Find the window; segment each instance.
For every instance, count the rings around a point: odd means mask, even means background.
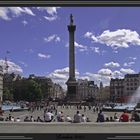
[[[119,97],[120,92],[118,91],[117,93]]]
[[[137,83],[134,84],[137,85]]]
[[[137,81],[136,77],[134,80],[135,81]]]

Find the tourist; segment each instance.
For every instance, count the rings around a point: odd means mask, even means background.
[[[112,116],[111,115],[109,121],[112,122],[114,122],[114,120]]]
[[[140,120],[140,116],[136,110],[135,108],[133,112],[132,113],[130,121],[131,120],[132,121],[139,122]]]
[[[96,110],[97,114],[99,110],[98,106],[97,105]]]
[[[104,113],[103,115],[102,110],[100,110],[99,114],[98,112],[97,122],[104,122],[105,121],[104,117]]]
[[[89,104],[88,109],[91,110],[91,106]]]
[[[119,121],[119,118],[116,112],[114,115],[114,121],[117,122]]]
[[[0,121],[4,121],[3,115],[3,111],[1,107],[0,108]]]
[[[10,122],[12,117],[10,113],[8,119]]]
[[[24,120],[24,122],[30,122],[30,120],[28,116],[26,116]]]
[[[15,118],[17,119],[14,121],[19,122],[21,121],[20,118]]]
[[[76,123],[80,123],[81,121],[82,116],[81,115],[79,111],[76,111],[78,112],[74,115],[74,119],[73,122]]]
[[[57,121],[60,122],[64,122],[64,115],[62,111],[58,113],[57,117]]]
[[[31,123],[32,122],[34,122],[34,119],[32,115],[30,118]]]
[[[67,114],[65,121],[68,122],[72,122],[72,120],[70,116],[68,115]]]
[[[84,112],[86,112],[86,106],[84,106]]]
[[[3,116],[3,112],[4,112],[2,109],[2,107],[0,107],[0,116]]]
[[[91,122],[91,121],[87,116],[86,122]]]
[[[128,122],[129,120],[129,116],[126,109],[125,109],[123,113],[120,117],[119,121],[122,122]]]
[[[81,122],[86,122],[86,116],[83,114],[82,113]]]
[[[109,117],[106,117],[106,120],[104,121],[109,122]]]
[[[9,121],[9,117],[6,117],[5,121]]]
[[[45,113],[45,116],[44,121],[47,122],[51,122],[52,121],[54,116],[52,112],[49,111]]]
[[[14,122],[15,121],[14,117],[11,117],[11,121]]]
[[[38,115],[36,122],[43,122],[43,121]]]
[[[57,108],[55,108],[54,113],[55,111],[55,116],[57,116]]]
[[[95,114],[96,110],[95,106],[93,106],[93,107],[93,111]]]
[[[117,113],[114,114],[114,119],[118,119]]]
[[[10,110],[10,112],[13,112],[14,111],[13,106]]]

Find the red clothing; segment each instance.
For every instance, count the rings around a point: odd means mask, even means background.
[[[120,121],[123,122],[128,122],[129,121],[129,117],[128,113],[123,113],[120,118]]]

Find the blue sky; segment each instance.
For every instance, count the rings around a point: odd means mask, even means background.
[[[140,8],[138,7],[27,7],[0,7],[0,63],[4,69],[5,65],[4,58],[7,57],[9,67],[8,71],[11,72],[19,73],[23,76],[28,77],[30,73],[40,76],[46,76],[52,78],[54,82],[59,83],[64,86],[68,78],[68,49],[69,34],[66,26],[69,24],[69,15],[72,13],[74,17],[74,24],[76,25],[75,40],[76,68],[76,79],[83,79],[94,80],[97,84],[102,80],[104,85],[109,85],[110,78],[123,78],[126,73],[138,73],[140,70],[139,54],[140,50]],[[6,53],[8,51],[11,53]]]

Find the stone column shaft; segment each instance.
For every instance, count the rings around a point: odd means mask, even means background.
[[[69,78],[73,80],[75,80],[75,54],[74,39],[74,32],[76,28],[77,27],[73,25],[69,25],[68,27],[69,33]]]

